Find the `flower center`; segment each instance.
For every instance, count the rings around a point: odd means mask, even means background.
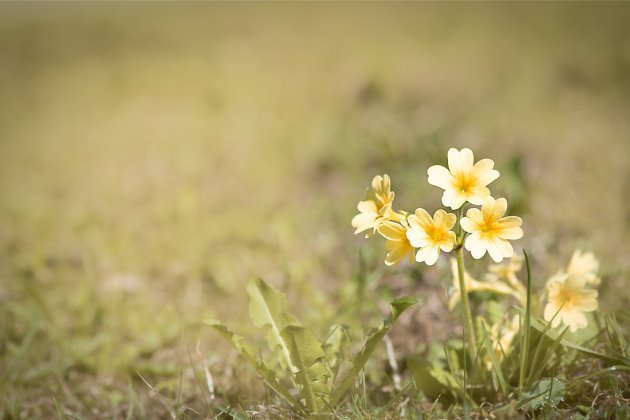
[[[561,305],[566,309],[570,309],[573,305],[573,294],[569,291],[565,290],[561,290],[558,295],[558,300]]]
[[[436,243],[442,242],[444,238],[444,232],[438,229],[434,226],[430,227],[428,232],[427,233],[428,236]]]
[[[471,188],[474,182],[474,180],[467,176],[463,174],[460,174],[457,178],[457,190],[462,193],[468,193]]]

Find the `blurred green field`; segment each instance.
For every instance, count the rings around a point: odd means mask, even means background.
[[[368,268],[374,272],[365,294],[365,320],[381,316],[382,300],[398,294],[417,294],[423,302],[395,334],[396,347],[404,353],[428,338],[431,314],[443,313],[449,261],[443,260],[437,271],[424,267],[384,269],[382,243],[368,244],[353,235],[350,220],[373,175],[389,173],[401,208],[437,208],[441,191],[426,184],[426,167],[444,161],[449,147],[470,147],[478,157],[492,157],[503,176],[493,185],[524,220],[525,237],[517,244],[532,253],[537,286],[566,261],[576,247],[595,252],[602,260],[601,308],[606,312],[628,304],[630,232],[630,6],[621,3],[537,4],[221,3],[5,3],[0,5],[0,410],[2,418],[94,417],[166,417],[174,401],[200,413],[210,413],[230,394],[255,402],[265,391],[213,332],[198,323],[205,318],[218,318],[239,326],[245,325],[248,307],[243,285],[257,275],[288,292],[292,304],[305,319],[332,318],[344,307],[347,290],[359,268],[358,249],[362,247]],[[208,364],[215,381],[217,398],[213,403],[194,377]],[[171,402],[153,395],[138,373]]]

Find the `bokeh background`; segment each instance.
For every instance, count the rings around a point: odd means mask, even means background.
[[[526,235],[517,245],[533,254],[536,287],[565,264],[575,247],[595,252],[603,263],[602,306],[607,311],[628,304],[630,205],[630,6],[621,3],[537,4],[376,4],[292,4],[4,3],[0,5],[0,316],[0,403],[6,415],[41,416],[57,412],[99,416],[124,416],[133,406],[137,415],[166,415],[170,406],[152,393],[137,373],[164,395],[203,412],[203,391],[193,373],[209,366],[219,393],[237,392],[255,399],[264,389],[248,378],[232,352],[198,321],[215,317],[236,326],[247,325],[247,300],[243,286],[256,275],[286,291],[297,313],[314,323],[339,317],[360,266],[372,273],[364,291],[366,313],[379,317],[386,297],[414,293],[424,301],[405,321],[423,328],[399,330],[397,347],[409,350],[439,324],[449,282],[446,258],[434,269],[416,266],[384,267],[382,243],[353,236],[350,221],[374,174],[390,174],[400,209],[438,208],[440,191],[426,183],[426,168],[445,161],[448,147],[472,147],[477,157],[492,157],[503,176],[492,185],[497,195],[508,197],[512,214],[523,216]]]

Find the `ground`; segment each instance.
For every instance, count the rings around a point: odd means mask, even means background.
[[[404,265],[386,269],[382,244],[353,235],[350,221],[373,175],[389,173],[401,208],[437,208],[441,191],[425,183],[428,166],[444,163],[448,147],[470,147],[478,157],[491,157],[502,175],[494,187],[511,202],[510,212],[523,217],[525,236],[515,247],[531,252],[536,289],[568,259],[575,247],[595,252],[602,262],[601,308],[609,313],[628,304],[630,213],[626,198],[630,192],[630,7],[621,3],[576,4],[287,4],[7,3],[0,6],[0,371],[0,405],[3,417],[163,418],[177,410],[190,417],[213,416],[230,401],[257,411],[267,390],[202,320],[214,317],[247,332],[247,299],[243,285],[258,275],[287,293],[294,312],[318,328],[334,320],[368,326],[383,315],[389,297],[414,294],[422,300],[390,334],[401,362],[428,342],[443,340],[458,328],[445,308],[449,269],[446,258],[435,268]],[[369,274],[360,308],[347,309],[348,292],[359,269],[359,249]],[[204,366],[214,381],[215,398],[211,400],[204,377]],[[383,365],[385,356],[380,349],[373,363]]]

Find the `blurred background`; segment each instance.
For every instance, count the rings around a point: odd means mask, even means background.
[[[361,265],[373,274],[362,291],[367,314],[379,318],[386,298],[403,294],[419,295],[424,302],[406,320],[422,331],[400,329],[397,342],[413,351],[414,344],[427,339],[445,304],[449,267],[445,257],[436,269],[406,265],[385,269],[383,243],[353,235],[350,221],[374,174],[390,174],[399,209],[438,208],[441,191],[425,182],[429,165],[445,164],[448,147],[470,147],[478,158],[493,158],[502,176],[491,185],[496,195],[508,197],[511,212],[524,218],[525,237],[515,247],[531,250],[537,288],[566,263],[575,247],[594,252],[602,261],[602,308],[609,310],[628,304],[630,210],[630,6],[621,3],[575,4],[376,4],[291,4],[5,3],[0,6],[0,344],[0,403],[5,415],[42,416],[57,412],[116,417],[124,415],[133,404],[146,417],[166,412],[168,405],[150,392],[137,373],[170,399],[177,395],[201,412],[204,389],[196,383],[193,368],[210,367],[219,391],[256,396],[264,389],[253,381],[242,381],[236,358],[212,331],[199,325],[204,318],[218,318],[236,327],[247,324],[247,301],[243,286],[256,275],[286,291],[298,314],[314,322],[332,319],[344,309]]]

